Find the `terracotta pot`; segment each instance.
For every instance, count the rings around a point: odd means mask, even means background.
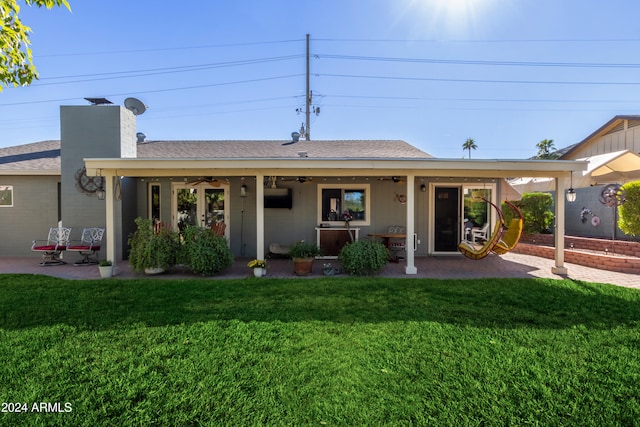
[[[310,275],[312,272],[313,262],[314,258],[293,258],[294,270],[295,275]]]

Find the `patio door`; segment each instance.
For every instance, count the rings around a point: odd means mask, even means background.
[[[497,203],[496,197],[495,184],[488,185],[484,184],[482,185],[471,185],[463,187],[464,222],[463,227],[463,237],[467,240],[472,240],[471,230],[476,229],[487,229],[489,234],[493,227],[496,221],[495,214],[490,204],[483,200],[484,199]]]
[[[217,182],[215,186],[207,182],[203,182],[196,185],[185,183],[181,183],[173,184],[172,193],[172,217],[173,227],[181,230],[190,225],[196,225],[204,227],[211,227],[214,223],[225,222],[227,225],[224,235],[228,237],[229,227],[229,186],[222,183]]]
[[[434,252],[456,252],[458,244],[460,240],[460,214],[461,210],[460,206],[460,187],[443,187],[437,186],[434,189]]]

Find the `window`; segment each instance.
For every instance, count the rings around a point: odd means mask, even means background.
[[[161,216],[160,203],[160,184],[153,183],[149,185],[149,218],[153,220],[160,220]]]
[[[318,222],[336,225],[344,225],[345,222],[342,215],[347,212],[352,216],[351,225],[370,225],[370,184],[322,184],[318,186]]]
[[[13,207],[13,186],[1,185],[0,186],[0,207]]]

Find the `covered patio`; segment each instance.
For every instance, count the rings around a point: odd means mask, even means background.
[[[122,257],[117,245],[121,228],[120,201],[116,194],[118,181],[121,177],[150,178],[185,176],[231,176],[230,187],[236,182],[255,182],[255,187],[251,189],[255,212],[255,222],[248,225],[255,228],[255,258],[264,259],[269,242],[265,242],[265,182],[272,176],[283,176],[315,178],[319,181],[329,179],[374,181],[386,176],[398,181],[398,192],[404,195],[406,235],[406,260],[394,268],[402,270],[403,275],[418,275],[430,268],[416,261],[416,243],[429,232],[422,230],[423,236],[417,235],[419,220],[433,216],[433,209],[428,202],[418,205],[420,194],[426,192],[431,198],[431,190],[424,185],[425,179],[434,186],[438,183],[461,183],[470,180],[498,182],[505,178],[523,175],[523,170],[528,176],[553,177],[557,194],[563,194],[568,186],[571,173],[585,170],[588,163],[579,161],[499,160],[460,160],[425,158],[318,158],[308,157],[305,150],[305,156],[278,158],[269,157],[213,158],[88,158],[84,160],[88,176],[104,176],[106,196],[106,257],[120,264]],[[557,238],[554,265],[550,267],[551,274],[566,274],[563,239]],[[556,225],[555,236],[564,236],[564,202],[555,205]],[[370,200],[372,212],[376,212],[380,200]],[[315,218],[306,218],[308,222],[318,227],[318,223]],[[452,256],[456,262],[468,262],[459,256]],[[481,268],[482,261],[472,261],[475,268]]]

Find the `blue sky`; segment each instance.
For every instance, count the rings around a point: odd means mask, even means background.
[[[461,144],[472,137],[479,148],[471,153],[472,158],[527,158],[536,154],[539,140],[553,139],[557,149],[580,141],[617,114],[640,114],[640,59],[634,52],[640,51],[640,2],[633,0],[366,0],[157,2],[148,0],[70,1],[73,12],[23,7],[22,19],[33,29],[32,48],[41,79],[27,88],[5,88],[0,95],[0,147],[59,138],[59,105],[85,105],[84,97],[105,97],[119,105],[128,97],[139,97],[150,109],[138,118],[138,128],[151,140],[182,139],[288,139],[305,119],[295,111],[304,108],[305,74],[305,34],[311,34],[311,87],[320,115],[311,117],[311,139],[402,139],[439,158],[466,157]]]

